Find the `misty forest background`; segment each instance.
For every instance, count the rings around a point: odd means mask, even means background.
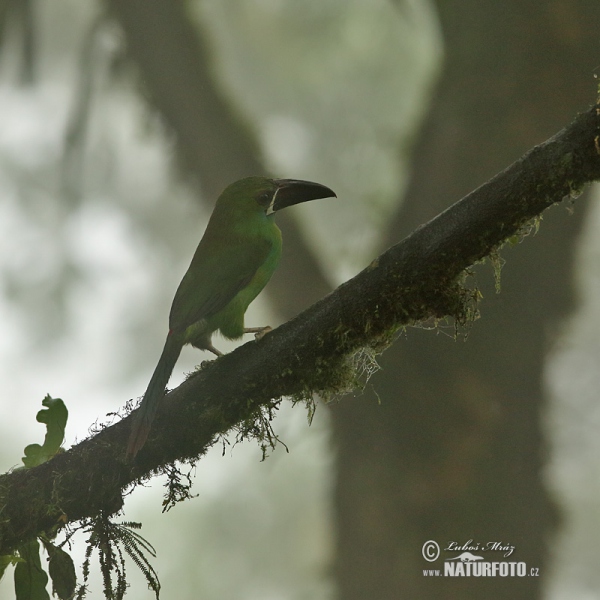
[[[251,173],[310,179],[333,187],[340,200],[315,202],[277,217],[284,234],[284,260],[266,291],[248,312],[248,325],[278,324],[294,315],[365,266],[381,251],[547,138],[595,101],[600,59],[600,3],[583,0],[303,0],[59,0],[1,0],[0,9],[0,469],[18,465],[25,445],[42,441],[44,430],[34,419],[45,393],[64,399],[70,411],[66,444],[85,438],[89,426],[143,393],[163,344],[171,299],[199,240],[217,194],[231,181]],[[575,202],[572,214],[562,205],[546,212],[538,234],[503,250],[502,291],[496,295],[491,265],[477,266],[482,318],[455,341],[453,325],[409,330],[384,355],[366,390],[319,409],[310,428],[303,409],[284,406],[273,425],[284,442],[264,463],[255,444],[214,449],[195,469],[195,497],[162,516],[160,480],[128,497],[124,519],[144,522],[143,535],[155,545],[163,598],[248,599],[546,598],[551,600],[600,598],[597,539],[600,532],[600,408],[596,398],[600,383],[600,209],[594,188]],[[540,568],[541,578],[425,579],[421,546],[429,541],[500,541],[516,546],[514,559]],[[171,388],[208,355],[187,348],[174,373]],[[133,598],[153,597],[132,565],[129,571]],[[0,582],[0,598],[12,598],[11,576]],[[81,561],[85,547],[80,538],[75,555]],[[102,593],[96,576],[92,598]]]

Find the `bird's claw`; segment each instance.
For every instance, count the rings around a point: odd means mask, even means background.
[[[273,329],[269,326],[264,326],[266,327],[260,327],[246,328],[244,329],[244,333],[254,333],[255,335],[255,340],[257,340],[261,339],[264,335],[272,330]]]
[[[259,331],[255,333],[255,340],[259,340],[265,336],[263,335],[265,335],[271,331],[273,330],[270,326],[266,326]]]

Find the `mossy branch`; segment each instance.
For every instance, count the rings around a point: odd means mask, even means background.
[[[226,431],[252,422],[260,413],[262,420],[284,395],[306,399],[314,392],[331,393],[345,388],[353,368],[352,357],[359,349],[385,346],[399,327],[430,318],[453,317],[464,320],[468,308],[460,278],[466,268],[494,251],[507,239],[520,232],[526,223],[554,203],[578,195],[586,184],[600,178],[600,106],[595,106],[554,137],[531,150],[518,161],[377,258],[370,266],[294,319],[281,326],[258,341],[250,342],[208,365],[166,396],[158,413],[149,440],[132,465],[123,459],[132,417],[103,429],[100,433],[35,468],[0,475],[0,554],[6,554],[34,535],[66,522],[120,511],[123,504],[123,491],[139,479],[147,478],[175,460],[202,455]]]

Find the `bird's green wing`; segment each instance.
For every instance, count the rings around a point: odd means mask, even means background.
[[[253,240],[252,244],[219,244],[218,249],[213,246],[209,250],[200,244],[189,268],[179,286],[172,304],[169,323],[170,329],[181,331],[203,319],[207,319],[221,310],[250,282],[259,268],[267,259],[273,245],[266,239]]]

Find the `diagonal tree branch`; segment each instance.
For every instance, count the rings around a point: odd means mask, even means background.
[[[175,460],[203,454],[223,432],[257,415],[261,407],[274,407],[282,396],[308,397],[312,392],[337,392],[351,381],[351,356],[362,347],[382,347],[400,326],[433,317],[453,316],[460,319],[465,316],[465,293],[458,281],[463,270],[495,250],[505,239],[519,232],[525,223],[553,204],[579,193],[585,184],[600,178],[600,105],[596,105],[548,141],[530,150],[518,161],[385,252],[365,270],[295,318],[258,341],[248,343],[208,365],[168,395],[160,408],[149,440],[134,464],[127,464],[123,457],[131,420],[129,416],[41,466],[0,476],[0,554],[7,553],[28,538],[65,520],[74,521],[103,511],[109,515],[122,509],[124,489]]]

